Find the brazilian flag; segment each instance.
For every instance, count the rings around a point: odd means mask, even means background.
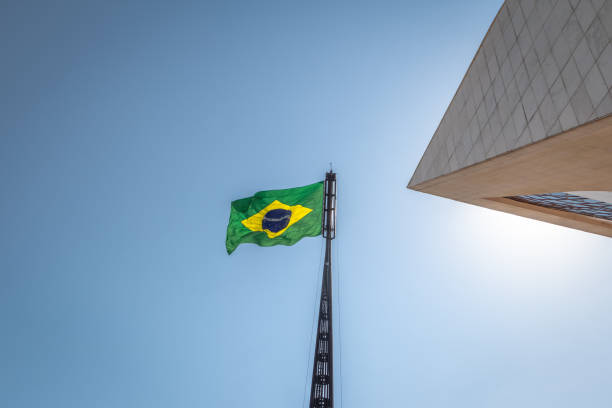
[[[233,201],[231,205],[230,221],[227,228],[226,247],[228,254],[232,253],[240,243],[254,243],[261,246],[286,245],[293,245],[304,237],[321,235],[324,185],[322,181],[307,186],[280,190],[273,190],[257,192],[254,196]]]

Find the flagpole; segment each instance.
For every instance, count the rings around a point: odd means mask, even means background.
[[[332,259],[331,255],[332,241],[335,237],[336,209],[336,175],[331,169],[326,175],[324,186],[324,210],[322,220],[322,234],[326,241],[325,261],[322,282],[319,312],[313,368],[310,402],[309,408],[334,408],[333,381],[333,341],[332,308]]]

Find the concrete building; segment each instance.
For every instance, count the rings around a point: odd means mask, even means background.
[[[408,187],[415,190],[518,215],[612,237],[612,0],[508,0],[502,6],[489,29],[414,173]]]

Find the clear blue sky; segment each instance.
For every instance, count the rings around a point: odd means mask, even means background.
[[[338,407],[609,407],[612,402],[612,240],[410,191],[404,188],[502,1],[473,1],[239,2],[4,1],[0,7],[0,186],[0,405],[13,408],[302,407],[309,376],[312,321],[319,283],[322,239],[309,238],[292,247],[261,248],[243,244],[231,257],[225,254],[224,241],[230,201],[264,189],[294,187],[321,180],[331,160],[339,176],[339,206],[335,272],[336,328],[336,401]]]

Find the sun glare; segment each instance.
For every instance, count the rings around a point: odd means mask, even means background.
[[[505,291],[516,292],[550,294],[563,292],[579,280],[584,266],[584,258],[588,251],[589,234],[567,228],[501,212],[471,206],[467,206],[458,211],[461,219],[456,222],[462,226],[461,239],[465,240],[464,255],[467,259],[477,263],[485,276],[481,276],[491,285],[503,287]]]

